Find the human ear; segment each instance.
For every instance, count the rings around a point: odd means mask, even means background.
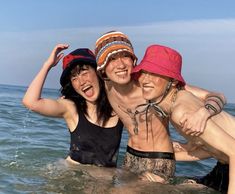
[[[173,79],[172,82],[173,80],[172,85],[173,86],[177,86],[179,82],[178,80]]]

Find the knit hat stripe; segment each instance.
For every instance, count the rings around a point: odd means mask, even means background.
[[[114,50],[116,47],[120,47],[121,44],[122,47],[126,47],[128,49],[130,46],[132,49],[132,45],[126,42],[122,41],[113,41],[115,42],[111,42],[107,44],[99,50],[99,51],[96,55],[96,60],[99,61],[97,60],[101,57],[102,59],[102,56],[105,52],[106,54],[109,49],[110,51],[110,47],[113,47]]]
[[[122,32],[114,31],[115,32],[111,32],[103,35],[99,38],[98,38],[96,42],[96,46],[105,40],[111,38],[120,36],[121,37],[125,37],[127,39],[129,38],[124,34]]]
[[[126,49],[122,47],[120,49],[116,49],[112,51],[111,50],[106,52],[108,52],[108,53],[106,57],[106,58],[103,59],[104,61],[100,63],[103,65],[97,66],[97,71],[98,71],[104,68],[104,67],[108,61],[109,57],[117,53],[125,51],[130,53],[128,48]],[[100,60],[102,60],[101,58]]]

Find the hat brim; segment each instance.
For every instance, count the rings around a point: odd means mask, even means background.
[[[95,60],[87,59],[74,59],[63,71],[60,78],[60,83],[62,87],[66,85],[67,84],[69,80],[68,81],[68,77],[72,69],[76,66],[80,64],[86,64],[91,66],[96,70],[97,65]]]
[[[129,54],[133,60],[134,61],[133,66],[135,66],[138,58],[136,56],[133,52],[133,51],[128,48],[123,48],[121,47],[120,49],[114,48],[116,49],[110,50],[109,49],[108,54],[106,54],[106,58],[105,59],[101,59],[103,60],[102,63],[100,59],[100,61],[98,61],[97,71],[100,71],[106,68],[107,64],[108,63],[110,58],[114,55],[118,53],[126,52],[129,53]],[[111,47],[110,49],[112,49]]]
[[[164,76],[175,79],[179,81],[180,85],[184,86],[186,84],[185,81],[182,76],[177,73],[172,72],[165,68],[160,65],[153,64],[150,62],[144,61],[146,62],[141,63],[135,67],[133,68],[132,73],[134,77],[138,77],[138,76],[142,70],[145,71],[156,74]]]

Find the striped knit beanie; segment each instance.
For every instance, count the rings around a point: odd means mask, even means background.
[[[97,71],[100,71],[104,69],[110,57],[114,54],[125,51],[129,53],[130,53],[134,60],[134,65],[136,64],[137,58],[134,53],[134,50],[131,43],[129,39],[124,33],[117,31],[110,31],[101,36],[96,42],[96,46],[95,51],[97,66]]]

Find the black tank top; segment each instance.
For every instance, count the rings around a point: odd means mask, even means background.
[[[83,164],[93,164],[98,166],[115,167],[117,164],[117,157],[119,149],[121,138],[123,127],[123,125],[119,118],[117,125],[113,127],[109,128],[104,128],[96,125],[88,121],[84,114],[79,110],[79,120],[78,124],[76,128],[73,132],[70,132],[71,138],[70,151],[70,155],[71,159]]]

